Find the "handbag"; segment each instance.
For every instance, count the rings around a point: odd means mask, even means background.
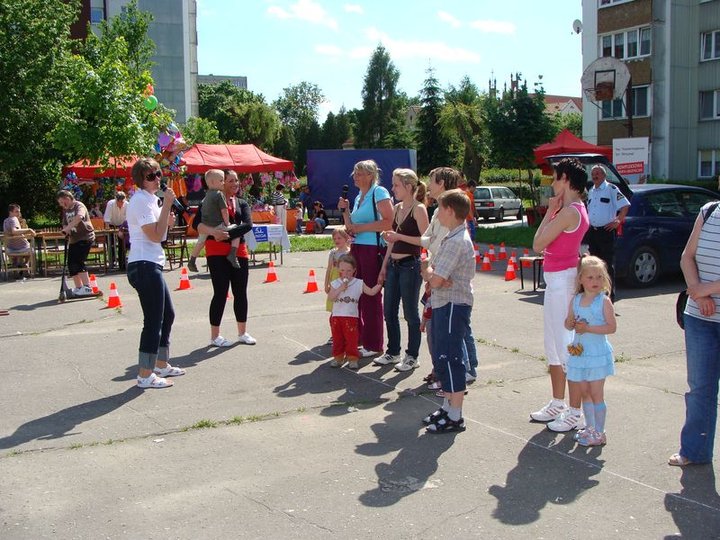
[[[676,321],[680,328],[684,330],[684,312],[687,304],[688,298],[687,290],[683,290],[678,295],[676,302]],[[720,203],[718,202],[712,204],[703,215],[703,227],[712,213],[713,213]]]
[[[381,268],[384,261],[385,255],[382,251],[380,232],[376,232],[376,243],[378,264]],[[372,203],[374,220],[377,221],[378,219],[375,196],[375,187],[373,187],[372,198]]]

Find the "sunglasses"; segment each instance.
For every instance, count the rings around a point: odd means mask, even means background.
[[[153,181],[162,177],[162,172],[158,170],[159,171],[152,172],[146,175],[145,179],[148,181]]]

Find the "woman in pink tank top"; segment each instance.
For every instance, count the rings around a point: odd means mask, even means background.
[[[573,332],[566,329],[564,323],[575,288],[579,250],[582,239],[589,226],[587,211],[581,199],[587,185],[587,174],[582,163],[573,158],[565,158],[556,164],[552,183],[554,197],[550,198],[547,211],[534,237],[533,248],[536,252],[542,252],[544,256],[543,266],[546,285],[543,308],[544,320],[544,344],[550,372],[553,398],[541,409],[530,414],[532,420],[539,422],[548,422],[548,429],[561,432],[582,428],[581,396],[578,384],[569,384],[569,408],[565,403],[565,370],[568,354],[567,346],[573,339]]]

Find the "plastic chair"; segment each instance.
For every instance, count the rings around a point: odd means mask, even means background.
[[[36,276],[35,236],[31,233],[16,234],[11,236],[7,234],[2,234],[2,253],[0,256],[2,259],[2,266],[5,271],[6,280],[9,280],[13,273],[22,273],[29,271],[30,277]],[[9,250],[9,245],[12,239],[17,239],[22,237],[30,243],[29,248],[19,251],[15,249]],[[15,266],[14,259],[19,257],[28,258],[28,266]]]

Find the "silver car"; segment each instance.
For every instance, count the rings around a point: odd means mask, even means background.
[[[522,201],[509,188],[502,186],[482,186],[476,188],[474,192],[474,203],[477,218],[482,218],[487,221],[492,217],[501,222],[506,215],[511,216],[515,219],[522,219]]]

